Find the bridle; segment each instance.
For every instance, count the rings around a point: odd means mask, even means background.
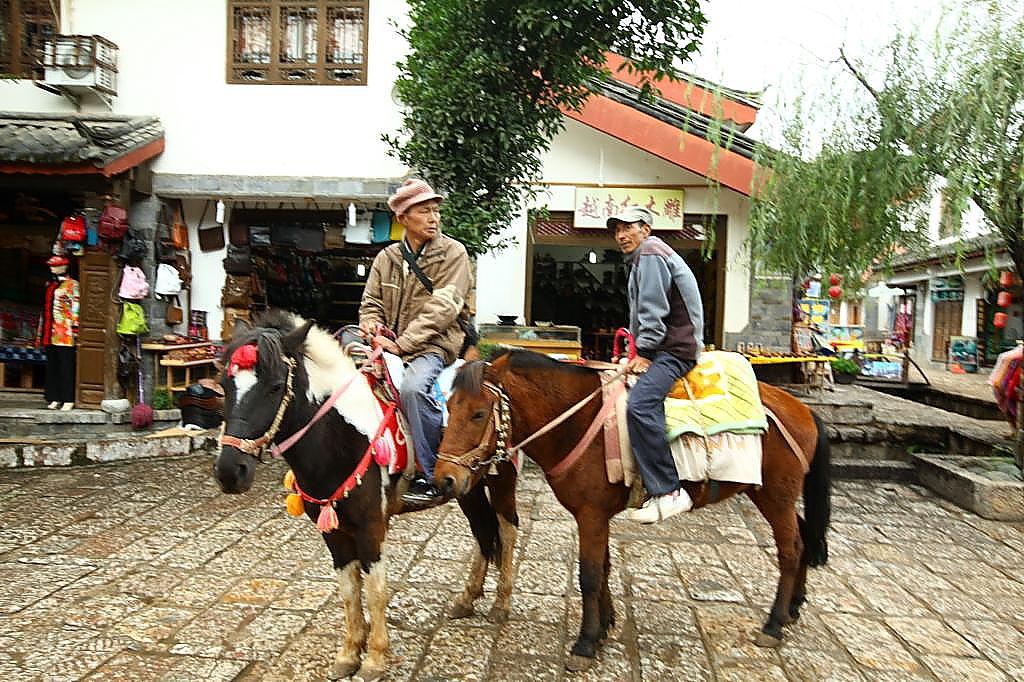
[[[294,372],[296,364],[294,359],[282,354],[281,359],[288,367],[288,371],[285,388],[285,393],[283,397],[272,422],[264,434],[255,439],[242,438],[225,433],[221,434],[219,441],[222,446],[227,445],[255,458],[259,461],[263,462],[263,454],[278,432],[286,412],[294,396],[293,386]]]
[[[437,460],[446,461],[466,468],[474,473],[482,468],[509,460],[517,448],[508,448],[508,440],[511,429],[511,411],[509,397],[501,385],[485,380],[482,387],[494,395],[491,412],[478,445],[460,456],[438,451]],[[497,434],[493,455],[485,459],[477,459],[491,450],[490,440]]]
[[[595,390],[516,445],[508,445],[508,437],[511,431],[511,415],[510,400],[502,384],[484,380],[482,387],[495,395],[490,416],[479,443],[476,447],[460,455],[439,452],[437,459],[464,467],[474,472],[485,466],[508,460],[530,442],[548,433],[574,415],[602,392],[604,388],[626,376],[623,366],[614,376],[605,381],[601,381]],[[564,459],[546,474],[550,477],[561,476],[579,457],[592,441],[601,425],[612,413],[614,403],[610,402],[600,410],[585,434]],[[490,440],[497,431],[497,438],[493,455],[487,459],[475,461],[477,456],[490,450]]]

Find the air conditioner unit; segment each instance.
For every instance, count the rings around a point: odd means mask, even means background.
[[[59,35],[44,43],[40,58],[44,74],[43,80],[45,84],[59,88],[66,88],[72,92],[89,91],[115,96],[117,91],[117,61],[118,49],[115,44],[99,36]]]

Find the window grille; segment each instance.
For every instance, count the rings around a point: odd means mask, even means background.
[[[59,26],[59,3],[48,0],[0,0],[0,74],[27,78],[35,76],[41,77],[41,71],[37,63],[37,57],[45,42],[52,39],[57,34]]]
[[[368,0],[265,0],[261,2],[229,0],[228,83],[284,84],[366,85]]]

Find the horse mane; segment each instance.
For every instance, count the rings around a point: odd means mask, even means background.
[[[224,354],[225,363],[229,362],[232,354],[238,348],[247,344],[256,344],[258,352],[258,371],[277,374],[283,371],[283,337],[306,324],[307,320],[295,313],[278,309],[271,309],[256,315],[254,326],[237,335],[226,348]],[[314,395],[329,395],[337,385],[341,376],[356,370],[354,363],[331,334],[314,324],[309,330],[297,359],[304,362],[310,393]]]
[[[555,371],[567,373],[578,373],[593,374],[593,370],[583,366],[560,361],[541,353],[521,349],[502,347],[492,357],[492,361],[503,357],[508,356],[508,369],[513,370],[538,370]],[[471,361],[460,368],[453,382],[453,390],[464,390],[469,393],[474,394],[481,392],[485,378],[485,372],[491,363],[483,361]]]

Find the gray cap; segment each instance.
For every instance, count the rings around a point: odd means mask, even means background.
[[[614,229],[616,224],[620,222],[626,223],[643,222],[649,226],[653,226],[653,216],[650,210],[637,204],[626,208],[616,215],[607,219],[606,224],[609,229]]]

